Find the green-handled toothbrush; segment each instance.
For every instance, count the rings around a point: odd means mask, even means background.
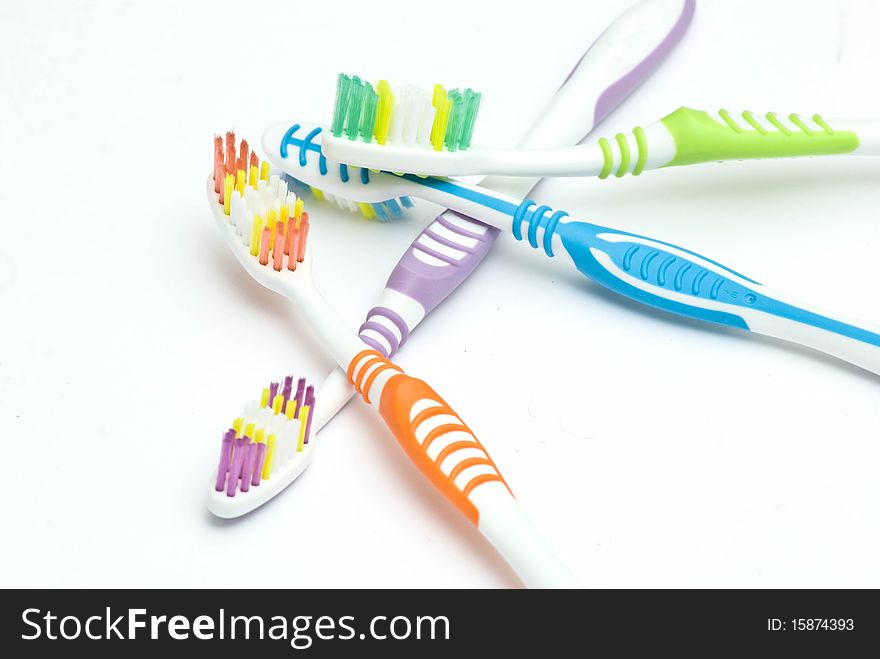
[[[456,144],[452,150],[432,139],[420,140],[417,130],[400,140],[386,139],[384,145],[373,139],[351,139],[344,133],[337,136],[328,131],[323,138],[323,151],[328,158],[353,165],[381,170],[439,176],[451,176],[480,174],[518,176],[622,176],[628,173],[639,175],[643,170],[724,160],[779,158],[841,154],[880,155],[880,121],[826,120],[820,115],[778,115],[772,112],[760,115],[747,111],[735,115],[725,110],[708,112],[682,107],[660,120],[643,128],[638,126],[629,134],[619,133],[612,139],[601,138],[596,144],[550,149],[500,149]]]

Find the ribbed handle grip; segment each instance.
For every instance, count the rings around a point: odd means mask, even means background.
[[[365,350],[354,357],[348,370],[349,379],[367,403],[371,402],[371,394],[380,396],[378,406],[380,414],[410,459],[437,489],[476,526],[517,573],[527,587],[560,588],[576,587],[580,584],[543,541],[525,516],[494,462],[468,427],[442,398],[425,382],[404,374],[401,369],[375,351]]]
[[[383,392],[379,408],[380,413],[409,457],[438,490],[475,524],[479,524],[479,512],[469,497],[476,488],[488,483],[500,483],[507,486],[497,467],[477,438],[441,397],[423,381],[403,374],[389,380]]]
[[[801,116],[795,113],[781,115],[771,112],[760,115],[745,111],[736,115],[723,109],[715,114],[683,107],[662,119],[662,123],[671,135],[675,144],[675,156],[666,165],[671,166],[730,160],[827,155],[850,153],[859,147],[859,137],[849,130],[837,130],[819,115]]]
[[[447,209],[438,215],[419,235],[408,248],[390,275],[386,286],[418,302],[427,315],[466,279],[487,255],[499,233],[498,229],[478,222]]]
[[[672,244],[584,222],[559,222],[554,231],[578,270],[595,281],[638,302],[681,315],[734,327],[782,339],[824,352],[876,373],[880,373],[880,333],[859,321],[847,320],[836,314],[825,312],[774,291],[710,259]]]
[[[405,375],[399,368],[376,351],[364,351],[355,358],[349,371],[351,382],[367,403],[374,383],[391,376],[383,385],[378,406],[380,414],[410,459],[438,490],[476,526],[479,522],[479,512],[470,497],[474,490],[488,483],[500,483],[512,497],[502,476],[483,446],[467,426],[440,396],[421,380]]]
[[[360,339],[386,357],[393,357],[396,353],[407,341],[410,329],[404,319],[395,310],[382,306],[371,308],[367,314],[366,321],[360,326],[358,331]]]

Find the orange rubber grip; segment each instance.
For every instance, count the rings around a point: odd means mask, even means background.
[[[396,370],[384,386],[379,404],[380,414],[408,456],[435,487],[473,523],[478,524],[480,513],[468,497],[472,491],[486,482],[499,482],[509,488],[485,448],[442,398],[426,383],[403,373],[398,367],[375,351],[364,351],[353,359],[348,371],[349,379],[366,401],[369,388],[379,371]],[[455,420],[446,420],[427,432],[418,432],[419,427],[430,420],[439,415],[451,415]],[[440,451],[431,451],[433,458],[429,455],[430,446],[439,440],[444,443]],[[455,438],[448,440],[441,439],[451,432],[456,432]],[[419,406],[420,411],[413,415],[413,407],[422,400]],[[363,376],[371,366],[374,370],[368,378]],[[460,451],[468,451],[458,460],[455,454]],[[471,468],[475,468],[471,476],[466,472]],[[363,360],[364,365],[358,369],[358,363]],[[474,455],[474,448],[483,455]]]

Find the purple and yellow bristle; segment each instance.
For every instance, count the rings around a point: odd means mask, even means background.
[[[299,379],[304,390],[302,402],[291,396],[293,376],[286,376],[283,389],[277,381],[263,390],[260,400],[249,403],[242,414],[223,435],[215,485],[216,492],[225,492],[230,498],[239,493],[246,493],[253,487],[258,487],[262,481],[270,479],[293,461],[301,458],[301,454],[309,445],[312,413],[315,403],[314,390],[312,386],[305,387],[305,378]]]

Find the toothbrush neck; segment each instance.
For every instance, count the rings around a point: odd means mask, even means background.
[[[422,189],[416,195],[503,230],[509,230],[513,216],[521,203],[520,199],[474,185],[468,185],[453,180],[434,177],[421,177],[409,174],[404,174],[400,177]]]
[[[360,352],[365,349],[365,345],[347,325],[337,313],[327,302],[314,285],[315,284],[292,286],[287,295],[295,302],[301,313],[317,336],[322,342],[340,367],[347,369],[352,359]]]

